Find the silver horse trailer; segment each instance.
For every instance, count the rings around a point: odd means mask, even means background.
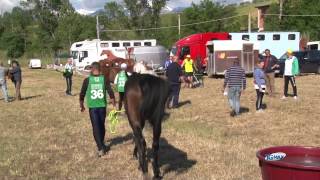
[[[207,73],[209,76],[216,75],[224,75],[226,70],[233,65],[235,61],[238,61],[241,67],[245,70],[246,74],[250,74],[253,73],[255,65],[258,60],[258,53],[259,53],[258,49],[254,43],[247,41],[227,40],[222,41],[210,41],[206,43],[207,49],[207,55],[208,59],[207,66]]]
[[[144,62],[150,67],[154,70],[160,70],[164,69],[164,64],[169,55],[167,49],[162,46],[150,46],[148,47],[134,47],[131,54],[132,55],[131,58],[132,58],[137,62],[143,61]]]

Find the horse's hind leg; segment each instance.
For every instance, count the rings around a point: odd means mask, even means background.
[[[139,160],[139,164],[141,169],[143,173],[143,174],[147,174],[148,170],[146,156],[146,142],[142,134],[142,129],[140,128],[134,128],[135,143],[137,147],[138,156]]]
[[[161,179],[159,167],[158,161],[158,157],[159,143],[161,132],[161,120],[160,120],[154,124],[153,129],[153,145],[152,143],[153,156],[152,167],[153,165],[154,178],[157,179]]]

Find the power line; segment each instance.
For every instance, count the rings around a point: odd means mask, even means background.
[[[179,26],[177,25],[173,25],[175,26],[167,26],[151,28],[134,29],[126,29],[110,30],[101,30],[104,32],[120,32],[137,31],[145,31],[152,30],[165,29],[178,28]],[[249,16],[247,15],[238,15],[236,16],[232,16],[224,18],[209,20],[200,22],[185,24],[180,25],[180,28],[181,27],[185,27],[195,25],[203,24],[207,23],[220,21],[224,20],[231,19],[244,16]]]
[[[306,15],[302,14],[298,15],[300,14],[293,15],[287,14],[288,15],[282,14],[283,15],[279,14],[263,14],[266,16],[278,16],[282,15],[280,16],[293,17],[319,17],[320,15],[320,14],[310,14]]]

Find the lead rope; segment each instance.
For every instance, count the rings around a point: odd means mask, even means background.
[[[116,132],[116,127],[119,122],[118,118],[118,114],[121,112],[124,112],[124,110],[120,111],[122,110],[119,111],[115,110],[113,110],[109,112],[108,116],[109,122],[110,120],[109,125],[109,127],[111,134],[115,134]]]

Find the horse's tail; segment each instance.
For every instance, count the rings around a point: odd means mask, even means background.
[[[139,85],[142,92],[142,96],[143,100],[141,106],[140,105],[140,110],[142,117],[148,120],[152,126],[154,126],[158,123],[161,123],[162,120],[164,115],[166,102],[169,94],[169,86],[166,80],[151,75],[145,74],[143,75],[139,75],[141,78],[139,82]]]

